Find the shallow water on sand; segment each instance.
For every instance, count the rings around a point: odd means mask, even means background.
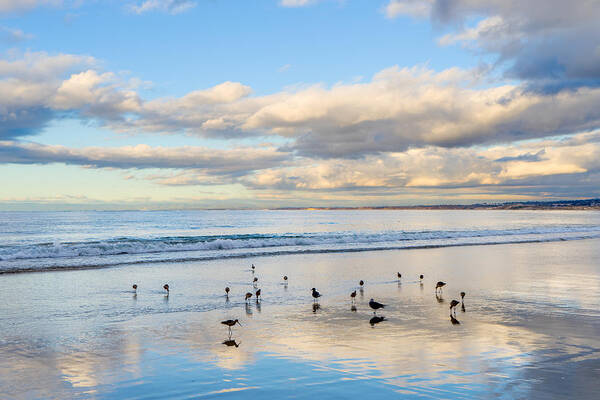
[[[388,398],[393,395],[408,398],[567,398],[596,399],[600,386],[600,239],[577,241],[332,254],[311,254],[171,264],[141,264],[111,269],[34,273],[1,276],[0,286],[0,398],[144,398],[252,397],[275,398]],[[371,297],[389,306],[377,313],[387,320],[371,326],[373,314],[367,303]],[[265,299],[245,303],[242,296],[253,289],[251,281],[255,275]],[[459,304],[454,325],[449,316],[449,303],[465,290],[464,312]],[[238,317],[243,325],[234,327],[230,343],[227,330],[219,321]],[[323,295],[316,310],[309,292],[315,286]],[[433,294],[437,280],[448,282],[440,297]],[[348,294],[356,288],[358,293],[354,310]],[[168,282],[172,291],[167,298],[161,288]],[[134,281],[139,285],[137,296],[129,289]],[[232,287],[228,302],[222,288]],[[357,290],[360,278],[366,281],[363,291]],[[282,275],[289,275],[289,285],[283,285]],[[395,276],[398,270],[404,275],[399,283]],[[257,266],[254,275],[249,268],[251,262]],[[424,273],[422,285],[417,277]]]

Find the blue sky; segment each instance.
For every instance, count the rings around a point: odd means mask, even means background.
[[[568,7],[559,1],[543,2],[440,0],[264,0],[260,1],[192,0],[87,1],[0,1],[0,172],[4,180],[0,198],[0,209],[159,208],[250,207],[418,204],[594,197],[599,194],[600,56],[599,2],[587,2]]]

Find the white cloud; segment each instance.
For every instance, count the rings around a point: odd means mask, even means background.
[[[63,2],[60,0],[0,0],[0,13],[20,11],[31,9],[43,5],[58,5]]]
[[[166,12],[172,14],[178,14],[186,11],[193,8],[197,5],[196,1],[188,0],[146,0],[138,4],[134,4],[130,6],[132,11],[138,14],[142,14],[147,12],[156,11]]]

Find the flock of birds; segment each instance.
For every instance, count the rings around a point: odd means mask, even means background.
[[[374,317],[369,321],[372,326],[386,320],[384,316],[377,316],[377,310],[385,308],[386,305],[376,301],[372,297],[368,304],[373,311]],[[461,301],[453,299],[450,303],[450,319],[453,324],[461,324],[456,318],[456,307],[461,304],[462,311],[465,311],[464,300],[466,293],[460,291]],[[224,345],[239,347],[239,343],[231,339],[232,329],[236,324],[242,326],[238,319],[228,319],[220,323],[228,327],[229,339],[223,342]],[[255,275],[252,282],[255,289],[255,293],[247,292],[244,297],[247,304],[254,295],[258,304],[261,298],[261,289],[257,287],[258,279]],[[313,308],[314,313],[320,308],[318,300],[322,295],[316,288],[312,288]],[[435,293],[438,301],[443,302],[442,297],[438,297],[446,283],[441,281],[437,281],[435,289]],[[355,301],[357,292],[355,289],[350,295],[352,306],[351,310],[356,312]],[[163,287],[168,297],[170,290],[169,285],[165,284]],[[225,286],[226,299],[229,299],[230,288]],[[365,283],[360,279],[359,283],[361,294]],[[399,284],[403,275],[398,271],[397,276]],[[284,285],[287,285],[288,280],[288,276],[283,276]],[[256,267],[253,263],[250,268],[254,275]],[[138,284],[132,284],[134,292],[137,292]],[[418,277],[421,284],[424,278],[423,273]]]

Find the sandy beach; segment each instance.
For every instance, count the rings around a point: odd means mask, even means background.
[[[0,398],[232,398],[245,397],[282,398],[347,398],[361,396],[372,398],[496,398],[593,399],[598,395],[600,371],[600,239],[561,242],[514,244],[332,254],[292,255],[182,263],[137,265],[104,269],[3,275],[0,284]],[[369,322],[374,315],[367,303],[371,297],[389,306],[378,313],[387,320],[372,326]],[[252,290],[252,277],[257,276],[264,300],[245,303],[242,295]],[[449,319],[449,303],[465,290],[464,311],[458,306],[455,325]],[[237,317],[243,326],[234,326],[231,343],[221,320]],[[361,278],[366,282],[353,310],[349,295]],[[323,294],[316,310],[309,290],[314,286]],[[433,294],[437,280],[448,282],[440,297]],[[171,289],[168,298],[161,287],[168,282]],[[140,285],[136,295],[130,288],[133,281]],[[228,301],[224,295],[224,286],[232,288]],[[283,285],[282,275],[290,276],[288,286]],[[399,283],[395,276],[398,270],[404,275]],[[254,275],[249,267],[253,263],[257,266]],[[426,276],[420,285],[418,274]]]

